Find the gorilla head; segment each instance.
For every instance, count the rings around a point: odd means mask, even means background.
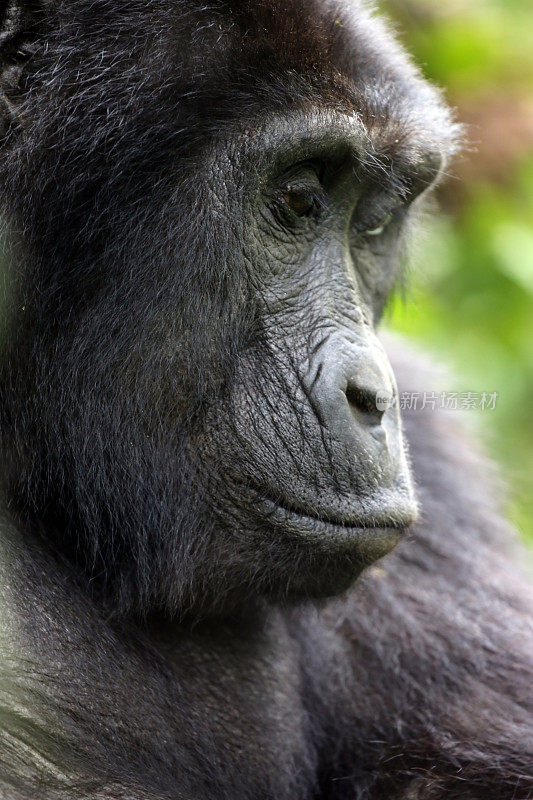
[[[374,329],[398,276],[403,235],[420,197],[434,181],[454,146],[455,130],[437,95],[427,87],[379,22],[357,2],[215,0],[208,9],[194,0],[13,2],[4,4],[0,41],[4,100],[1,178],[9,255],[0,380],[2,453],[7,465],[4,492],[13,511],[60,552],[68,555],[117,608],[200,614],[229,607],[255,594],[279,598],[332,595],[345,589],[366,565],[387,552],[414,518],[416,508],[396,407],[394,377]]]

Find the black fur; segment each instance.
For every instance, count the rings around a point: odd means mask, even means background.
[[[408,488],[401,457],[389,476],[354,439],[355,460],[332,433],[331,399],[317,372],[311,389],[301,373],[324,340],[373,343],[371,330],[398,278],[400,238],[393,227],[373,250],[363,234],[377,225],[392,195],[413,208],[457,146],[460,132],[435,91],[426,85],[383,25],[361,4],[293,0],[191,1],[11,0],[0,4],[1,175],[6,267],[0,367],[0,435],[4,508],[0,547],[0,798],[292,800],[525,800],[533,795],[531,591],[521,573],[522,554],[498,509],[487,470],[450,414],[408,411],[405,421],[422,516],[398,547],[344,591],[371,559],[349,535],[365,510],[365,529],[402,528]],[[355,218],[353,261],[373,288],[324,272],[323,263],[336,265],[338,237],[332,236],[310,293],[286,228],[252,211],[271,190],[268,175],[326,152],[340,165],[356,132],[356,186],[372,187]],[[401,347],[392,359],[401,389],[433,389],[433,379],[420,357]],[[355,393],[349,404],[365,430],[375,411]],[[325,355],[320,365],[334,377],[339,363]],[[382,377],[388,369],[378,354],[370,364]],[[290,520],[304,516],[308,539]]]

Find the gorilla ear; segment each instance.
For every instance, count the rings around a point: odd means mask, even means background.
[[[36,50],[44,16],[50,4],[50,0],[0,0],[0,135],[4,135],[18,119],[18,106],[22,98],[23,90],[23,75],[25,66]]]

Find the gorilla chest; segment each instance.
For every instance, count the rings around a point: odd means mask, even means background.
[[[244,796],[295,800],[312,796],[315,768],[307,714],[303,707],[299,665],[293,647],[281,623],[272,622],[253,633],[246,631],[241,636],[230,630],[202,632],[174,643],[168,655],[173,670],[168,692],[174,701],[167,710],[168,731],[173,740],[173,768],[182,776],[184,758],[193,781],[186,780],[195,797]]]

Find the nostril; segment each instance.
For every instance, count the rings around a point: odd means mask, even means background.
[[[345,393],[349,404],[353,410],[357,411],[369,424],[380,424],[384,411],[378,407],[377,400],[377,391],[361,387],[353,383],[348,383]]]
[[[346,390],[346,395],[349,403],[359,410],[365,413],[370,413],[377,410],[375,398],[368,390],[364,390],[357,387],[348,386]]]

